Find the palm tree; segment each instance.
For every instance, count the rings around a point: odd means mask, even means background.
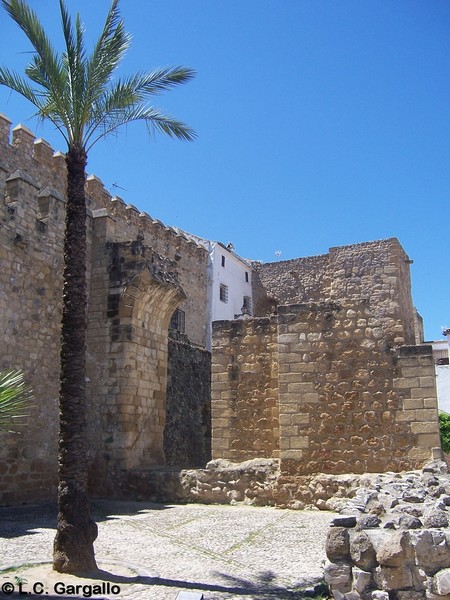
[[[32,396],[32,392],[30,388],[26,386],[23,372],[18,370],[12,370],[0,373],[0,430],[7,430],[11,433],[14,432],[8,428],[21,423],[21,419],[27,416],[27,412]]]
[[[24,77],[5,67],[0,67],[0,83],[24,96],[37,108],[37,116],[54,124],[67,142],[67,198],[64,252],[64,281],[61,347],[58,516],[52,567],[58,572],[75,573],[96,569],[93,543],[97,536],[97,527],[91,518],[87,490],[87,465],[85,363],[87,304],[86,265],[86,221],[85,172],[88,151],[96,142],[125,124],[135,121],[144,121],[150,129],[188,142],[196,137],[193,130],[148,104],[152,96],[190,80],[194,75],[193,70],[182,67],[168,67],[113,80],[113,75],[130,44],[130,38],[119,15],[118,0],[113,0],[102,32],[91,54],[86,53],[83,27],[78,14],[74,24],[63,1],[59,0],[65,48],[61,54],[55,51],[36,14],[24,0],[1,0],[3,7],[24,33],[33,46],[33,55]]]

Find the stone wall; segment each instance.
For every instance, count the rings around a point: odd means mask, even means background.
[[[415,325],[416,313],[412,304],[409,266],[411,261],[396,238],[332,248],[325,255],[254,265],[254,288],[255,316],[262,316],[267,306],[293,304],[307,302],[345,301],[349,305],[363,302],[368,303],[373,317],[378,319],[379,325],[390,338],[398,345],[416,343]]]
[[[203,467],[211,458],[211,354],[205,350],[194,347],[186,342],[185,337],[178,335],[176,340],[173,333],[169,339],[168,370],[168,383],[166,413],[166,421],[164,433],[164,449],[166,464],[171,466],[190,467]]]
[[[204,346],[206,339],[207,251],[193,241],[106,192],[100,180],[92,176],[87,179],[88,283],[89,292],[87,357],[90,484],[95,493],[112,494],[123,469],[164,464],[163,438],[165,426],[169,320],[178,305],[184,310],[187,339],[196,346]],[[0,503],[52,498],[56,486],[60,332],[66,175],[65,158],[23,126],[14,127],[10,141],[10,121],[0,114],[0,257],[3,265],[0,274],[0,307],[2,339],[0,369],[21,368],[36,397],[28,422],[19,435],[0,432]]]
[[[257,457],[275,457],[279,456],[278,365],[277,328],[274,320],[266,318],[235,321],[218,321],[213,324],[212,404],[212,417],[213,425],[212,450],[214,458],[226,458],[237,462]]]
[[[346,305],[333,302],[309,303],[278,307],[278,314],[269,318],[232,322],[219,322],[214,325],[212,403],[213,427],[213,459],[246,460],[254,457],[254,440],[271,440],[259,446],[259,457],[270,458],[281,457],[281,474],[291,478],[316,473],[376,472],[417,468],[429,457],[431,448],[440,446],[432,354],[429,346],[395,347],[396,331],[386,334],[382,319],[375,316],[369,302],[363,302]],[[255,365],[255,359],[264,349],[271,358],[271,385],[267,388]],[[257,411],[245,422],[240,418],[241,406],[248,410],[252,388],[258,400]],[[272,419],[262,418],[262,409],[267,406],[266,388],[275,402],[271,407]]]

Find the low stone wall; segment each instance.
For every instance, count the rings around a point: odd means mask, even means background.
[[[422,599],[437,600],[450,599],[450,533],[448,529],[450,513],[450,479],[446,462],[435,460],[426,465],[422,470],[400,474],[389,473],[373,477],[369,484],[359,489],[352,500],[341,509],[341,515],[334,519],[327,538],[326,551],[330,563],[326,566],[325,577],[335,600],[418,600]]]
[[[249,505],[260,506],[275,506],[279,508],[302,509],[339,510],[353,497],[361,486],[369,485],[374,475],[344,474],[340,475],[320,474],[309,476],[286,476],[282,474],[279,459],[269,459],[257,458],[239,463],[221,459],[211,461],[202,469],[159,468],[148,470],[136,470],[124,472],[122,476],[121,492],[122,497],[159,502],[193,502],[221,504],[233,504],[239,502]]]

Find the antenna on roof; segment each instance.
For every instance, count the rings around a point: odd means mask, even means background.
[[[119,189],[124,191],[128,191],[126,189],[120,186],[119,186],[117,182],[113,183],[109,189],[111,190],[112,188]]]

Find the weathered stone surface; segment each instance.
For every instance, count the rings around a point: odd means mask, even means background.
[[[423,526],[427,528],[437,528],[448,527],[449,521],[447,513],[443,511],[436,508],[432,508],[425,511],[423,518]]]
[[[410,534],[408,531],[397,531],[392,533],[380,547],[376,553],[376,558],[380,565],[391,567],[399,567],[410,563],[414,563],[414,550]]]
[[[377,586],[384,590],[405,590],[413,588],[418,591],[422,591],[425,590],[425,576],[422,576],[419,571],[414,565],[409,564],[397,567],[381,566],[377,567],[374,577]]]
[[[325,566],[324,575],[325,580],[331,589],[344,593],[349,592],[351,589],[352,575],[350,566],[346,564],[340,564],[330,563]]]
[[[415,551],[417,559],[417,564],[424,570],[427,575],[433,575],[438,571],[450,567],[450,548],[449,548],[446,534],[443,531],[424,530],[415,532],[413,536]]]
[[[335,517],[332,521],[331,526],[336,527],[346,527],[348,528],[355,527],[357,523],[357,519],[356,516],[341,516],[339,517]]]
[[[389,600],[389,593],[385,591],[378,590],[374,590],[371,595],[371,599],[374,600]]]
[[[434,577],[434,585],[433,590],[438,594],[442,596],[449,595],[450,593],[450,568],[448,569],[444,569],[436,573]]]
[[[170,336],[168,347],[168,375],[166,409],[166,421],[163,447],[167,465],[185,468],[202,467],[211,459],[211,354],[203,349],[193,347],[186,338],[178,339]]]
[[[342,527],[330,527],[327,537],[326,544],[326,554],[329,560],[336,562],[350,559],[350,545],[348,528]]]
[[[411,590],[400,590],[398,591],[397,592],[397,600],[423,600],[421,599],[429,598],[426,593],[425,591]]]
[[[418,518],[408,514],[401,514],[398,520],[398,527],[404,529],[418,529],[422,527],[422,521]]]
[[[378,563],[376,553],[371,540],[365,531],[357,533],[351,537],[350,544],[350,554],[353,564],[365,571],[371,571]]]
[[[374,597],[402,600],[417,600],[422,599],[433,600],[450,599],[450,534],[444,530],[446,520],[449,514],[449,506],[443,499],[445,495],[436,499],[435,491],[446,487],[450,480],[447,467],[442,461],[434,460],[420,472],[409,472],[402,474],[387,473],[378,475],[365,482],[365,489],[354,495],[359,498],[366,496],[367,487],[377,491],[377,497],[366,504],[366,512],[359,517],[363,524],[365,518],[376,516],[380,521],[381,527],[360,530],[358,526],[349,530],[350,540],[350,559],[348,563],[352,568],[353,577],[352,586],[364,599]],[[352,545],[356,535],[367,534],[376,553],[376,566],[371,566],[370,560],[364,565],[358,565],[367,572],[363,582],[371,581],[369,591],[358,587],[357,578],[362,577],[356,563],[360,558],[358,544]],[[389,499],[384,503],[382,512],[377,510],[375,515],[370,512],[382,498]],[[423,529],[422,521],[426,522],[426,518],[435,525],[442,524],[441,530],[434,528]],[[403,502],[405,496],[415,502]],[[361,546],[368,542],[363,539]],[[416,516],[423,514],[422,520]],[[350,505],[356,505],[351,500]],[[418,498],[423,500],[417,503]]]
[[[378,528],[380,525],[381,521],[379,517],[373,514],[369,514],[358,518],[357,529],[361,530],[365,529]]]
[[[373,582],[371,573],[360,569],[355,566],[352,571],[353,579],[353,587],[361,596],[367,592],[370,588]]]

